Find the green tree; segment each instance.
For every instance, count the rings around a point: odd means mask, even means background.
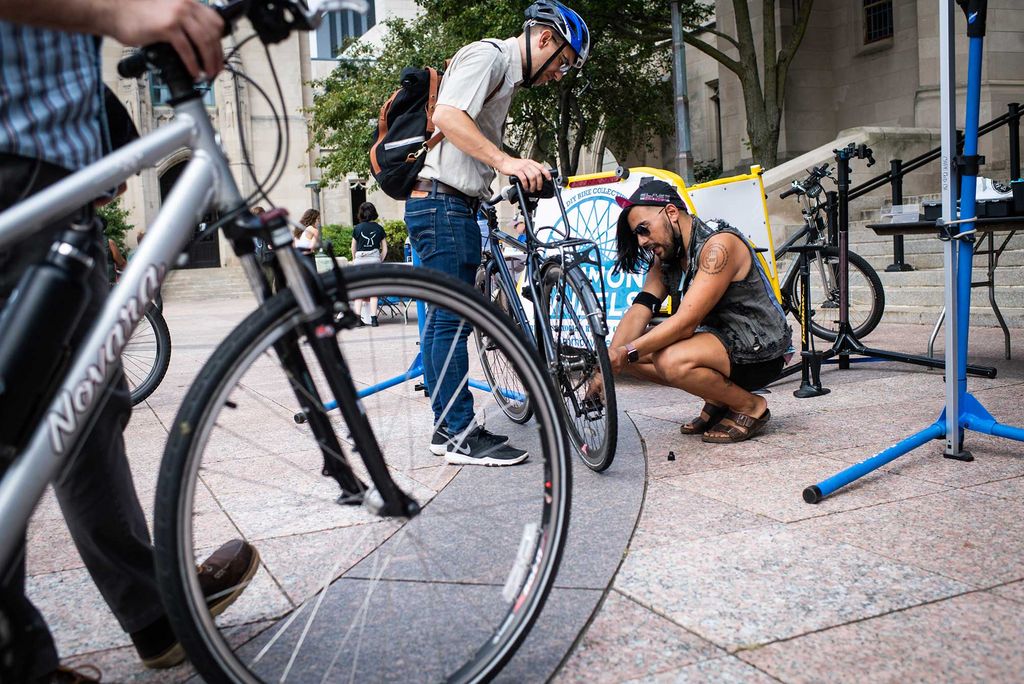
[[[129,252],[125,244],[125,237],[128,232],[134,229],[134,225],[128,221],[128,212],[121,203],[121,199],[119,198],[114,201],[97,209],[97,213],[106,220],[105,234],[108,238],[113,240],[121,254],[126,258]]]
[[[761,6],[764,30],[762,36],[763,72],[759,62],[750,13],[751,0],[732,0],[735,19],[735,36],[717,28],[705,28],[683,16],[683,26],[692,28],[684,33],[685,42],[713,58],[738,77],[743,92],[747,132],[754,160],[767,169],[772,167],[778,162],[778,144],[788,71],[805,34],[815,0],[800,0],[798,14],[786,40],[782,40],[776,20],[777,0],[762,0]],[[637,12],[628,2],[624,7],[621,21],[614,25],[615,31],[625,39],[647,36],[651,40],[671,40],[670,3],[664,2],[654,14]],[[727,45],[721,48],[710,43],[708,36],[715,36]]]
[[[665,76],[671,66],[670,47],[638,32],[623,32],[616,27],[625,15],[658,16],[668,5],[660,0],[575,0],[570,4],[586,19],[593,39],[591,57],[582,73],[575,70],[557,83],[518,92],[510,112],[505,141],[507,149],[545,161],[572,175],[578,170],[582,148],[593,143],[599,130],[605,129],[605,144],[622,157],[634,149],[650,147],[650,141],[672,132],[673,118],[671,83]],[[408,65],[441,65],[463,45],[484,38],[503,38],[521,33],[525,3],[494,2],[490,0],[417,0],[424,12],[415,20],[388,19],[383,47],[377,51],[364,44],[351,45],[331,75],[317,84],[321,91],[313,104],[312,140],[325,151],[320,160],[325,180],[336,181],[351,171],[364,175],[369,173],[367,152],[381,104],[397,86],[399,72]],[[711,9],[705,4],[691,0],[683,3],[684,20],[691,25],[699,23]]]

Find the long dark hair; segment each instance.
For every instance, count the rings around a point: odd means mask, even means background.
[[[638,239],[625,220],[618,224],[616,236],[617,240],[617,258],[612,272],[618,274],[624,271],[628,273],[645,273],[650,267],[654,258],[653,252],[640,246]]]
[[[316,223],[320,216],[320,212],[312,208],[305,211],[299,222],[302,225],[308,227]]]
[[[378,219],[379,215],[374,205],[370,202],[363,202],[358,209],[358,218],[360,222],[374,221]]]

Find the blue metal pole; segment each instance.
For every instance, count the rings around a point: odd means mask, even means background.
[[[922,431],[910,436],[870,458],[860,462],[815,485],[809,486],[803,490],[803,500],[808,503],[817,503],[830,494],[884,465],[907,453],[931,440],[943,438],[945,431],[944,420],[940,420]]]
[[[958,340],[956,378],[959,395],[962,401],[967,391],[966,369],[970,315],[970,304],[974,240],[960,240],[958,244],[957,265],[957,287],[958,307],[956,324],[958,328]],[[969,49],[963,154],[967,159],[977,155],[983,47],[983,37],[970,37]],[[976,173],[969,175],[965,174],[961,176],[960,220],[976,218]],[[970,222],[957,224],[957,233],[969,230],[976,224]]]

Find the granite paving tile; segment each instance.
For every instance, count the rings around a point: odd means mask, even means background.
[[[629,552],[616,579],[616,588],[645,606],[651,607],[687,629],[729,650],[748,647],[960,593],[969,588],[964,584],[804,530],[774,527],[749,530],[711,538]]]
[[[41,613],[49,626],[59,653],[69,655],[82,652],[103,650],[130,644],[130,640],[120,627],[85,568],[77,568],[71,570],[27,577],[25,593]]]
[[[1022,603],[1024,603],[1024,581],[1019,581],[991,589],[990,593]]]
[[[640,520],[630,544],[632,550],[675,544],[684,541],[776,524],[774,520],[669,484],[674,478],[653,481],[648,484]]]
[[[941,408],[941,402],[937,401],[928,406],[917,404],[896,409],[892,406],[880,404],[875,406],[858,408],[851,412],[840,410],[809,414],[769,423],[770,429],[752,439],[758,442],[775,445],[814,454],[823,454],[835,450],[877,443],[883,441],[896,441],[908,435],[907,425],[921,424],[921,428],[934,421]]]
[[[745,510],[779,521],[788,522],[935,492],[944,490],[943,486],[885,473],[872,473],[849,485],[840,492],[815,505],[803,502],[802,490],[841,470],[846,464],[830,459],[811,456],[796,457],[668,478],[662,480],[667,484],[722,501]]]
[[[944,442],[938,441],[922,447],[892,462],[891,471],[910,477],[956,487],[965,487],[1024,475],[1024,445],[1008,440],[971,432],[965,440],[965,445],[975,457],[970,463],[943,458]]]
[[[968,594],[812,634],[737,654],[742,658],[785,682],[929,682],[933,681],[966,682],[1018,682],[1024,680],[1024,654],[1019,647],[1024,628],[1024,612],[1017,606],[982,592]]]
[[[649,676],[667,669],[689,665],[699,661],[724,656],[724,652],[710,643],[688,632],[670,621],[639,605],[616,591],[612,591],[607,596],[598,614],[587,629],[585,635],[555,679],[559,683],[576,682],[580,683],[609,684],[639,677]]]
[[[921,497],[837,514],[802,523],[802,529],[816,532],[829,538],[881,554],[889,558],[980,587],[986,587],[1024,578],[1024,525],[1017,502],[962,490],[952,490]]]
[[[630,414],[630,418],[643,438],[647,457],[647,477],[652,480],[684,474],[724,468],[785,457],[794,453],[786,446],[762,444],[754,440],[734,445],[705,444],[701,440],[700,435],[683,435],[679,433],[679,424],[656,418]],[[673,452],[674,460],[668,460],[669,451]]]
[[[967,488],[970,491],[997,497],[1018,501],[1024,501],[1024,477],[1017,477],[1004,480],[995,481]]]
[[[778,681],[732,655],[726,657],[703,661],[677,669],[663,672],[656,675],[630,680],[625,684],[773,684]]]
[[[260,540],[257,545],[263,564],[294,604],[301,603],[320,589],[325,582],[338,578],[386,539],[400,526],[396,522],[381,522],[336,529]]]
[[[83,567],[83,563],[74,544],[66,524],[62,518],[52,519],[40,519],[34,517],[30,522],[28,529],[26,551],[26,571],[28,575],[40,575]]]

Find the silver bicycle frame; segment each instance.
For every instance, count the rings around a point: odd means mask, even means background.
[[[106,398],[121,351],[166,277],[167,270],[191,239],[195,224],[211,205],[222,211],[236,210],[244,201],[230,172],[228,161],[217,142],[217,135],[200,100],[193,99],[175,106],[175,120],[83,169],[0,214],[0,249],[7,248],[50,222],[65,216],[184,146],[193,150],[193,155],[147,232],[147,237],[131,261],[73,359],[60,387],[26,447],[16,458],[0,482],[0,567],[5,567],[21,539],[26,524],[47,485],[76,452],[77,447]],[[277,251],[288,282],[303,291],[296,294],[301,308],[308,314],[314,306],[301,276],[301,266],[291,249]],[[244,255],[241,264],[258,297],[262,295],[261,276],[253,255]]]

